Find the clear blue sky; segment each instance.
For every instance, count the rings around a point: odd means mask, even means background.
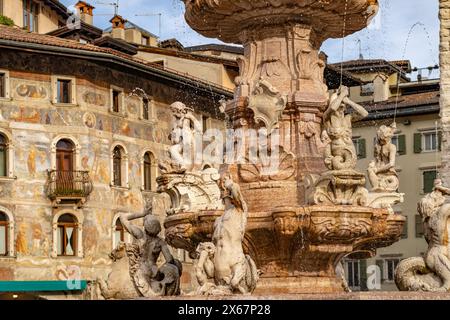
[[[439,37],[438,0],[379,0],[381,7],[379,15],[370,29],[359,32],[346,38],[344,60],[357,59],[360,53],[358,39],[361,41],[361,50],[365,59],[386,59],[390,60],[407,59],[411,60],[413,66],[424,67],[438,63]],[[216,42],[220,41],[201,37],[187,25],[184,19],[184,5],[181,0],[120,0],[119,14],[131,21],[156,34],[159,33],[158,16],[135,16],[138,15],[162,13],[162,26],[161,39],[176,38],[186,46]],[[98,27],[105,28],[109,27],[109,20],[114,12],[113,6],[101,4],[114,2],[116,0],[87,0],[96,7],[94,22]],[[327,40],[321,49],[328,54],[330,62],[338,62],[342,60],[342,40]],[[61,0],[61,2],[68,6],[75,4],[78,0]],[[412,30],[409,41],[405,47],[410,29],[416,23],[420,23]],[[434,73],[431,77],[437,77],[438,73]]]

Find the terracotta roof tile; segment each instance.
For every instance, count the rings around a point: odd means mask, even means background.
[[[370,112],[383,111],[395,109],[396,103],[398,109],[415,107],[420,106],[434,105],[439,104],[440,95],[439,91],[434,91],[430,92],[427,92],[400,96],[398,100],[394,97],[382,102],[373,103],[366,103],[362,104],[366,109],[366,110]]]

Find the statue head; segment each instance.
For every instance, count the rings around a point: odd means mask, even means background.
[[[187,107],[184,103],[178,101],[173,103],[170,106],[170,110],[171,110],[173,115],[179,118],[183,117],[186,114],[190,111],[194,111],[192,109]]]
[[[383,125],[378,129],[377,134],[377,139],[380,144],[384,145],[389,143],[394,135],[396,129],[395,122],[393,125],[389,126]]]
[[[148,214],[150,215],[145,216],[144,221],[144,227],[146,234],[152,237],[156,237],[161,231],[161,225],[159,221],[153,214]]]

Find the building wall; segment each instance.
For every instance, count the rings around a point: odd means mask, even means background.
[[[40,12],[38,16],[38,33],[45,33],[49,32],[58,28],[58,24],[59,18],[58,14],[45,5],[40,5]],[[22,27],[24,26],[23,15],[23,4],[22,0],[3,0],[3,15],[4,15],[12,19],[17,26]]]
[[[111,261],[108,256],[112,249],[112,239],[114,219],[119,212],[142,212],[146,201],[153,202],[154,213],[164,222],[165,211],[169,204],[166,196],[142,191],[142,180],[141,163],[144,152],[149,150],[155,157],[155,173],[157,161],[165,157],[169,141],[171,115],[168,105],[178,99],[195,108],[199,117],[215,107],[198,93],[191,100],[198,99],[199,109],[188,97],[188,90],[174,87],[114,69],[83,60],[52,57],[39,57],[40,64],[24,67],[17,61],[31,61],[30,56],[12,51],[0,53],[0,69],[9,72],[11,99],[0,99],[0,131],[9,137],[14,147],[13,157],[15,164],[13,179],[0,179],[0,210],[7,210],[14,218],[14,256],[0,259],[0,280],[64,280],[73,265],[81,268],[81,279],[91,280],[109,275]],[[53,146],[58,137],[71,139],[78,147],[75,162],[79,164],[78,170],[88,171],[93,181],[94,190],[81,210],[73,206],[55,208],[45,194],[47,171],[52,168]],[[54,239],[53,227],[55,215],[65,212],[75,214],[82,220],[81,255],[77,257],[56,257],[52,254]],[[111,187],[111,152],[115,143],[121,143],[127,150],[129,188]],[[52,75],[73,76],[76,80],[76,106],[63,106],[52,103]],[[130,94],[137,87],[142,88],[149,96],[153,97],[154,119],[150,122],[139,119],[140,99]],[[124,105],[127,116],[114,115],[109,110],[111,105],[110,92],[111,85],[123,88],[125,92]],[[189,272],[191,267],[189,260],[185,265],[186,273],[183,277],[183,290],[189,290],[195,283]],[[213,118],[209,123],[223,130],[223,122]],[[186,260],[183,252],[178,252],[179,258]]]
[[[225,87],[231,89],[235,89],[234,79],[234,75],[228,72],[222,64],[218,64],[187,59],[169,56],[167,55],[157,54],[139,51],[137,57],[150,62],[160,61],[164,61],[164,66],[182,73],[186,73],[190,75]]]
[[[440,85],[441,95],[440,101],[443,132],[443,150],[441,175],[444,179],[444,183],[448,186],[450,185],[450,0],[439,0],[440,6],[439,12],[441,28],[440,29],[440,73],[441,81]]]
[[[420,256],[426,251],[427,245],[424,237],[416,237],[415,218],[417,214],[417,203],[424,196],[423,187],[423,172],[426,170],[434,170],[440,162],[440,152],[430,152],[414,153],[414,134],[421,132],[426,129],[434,130],[436,123],[439,119],[438,114],[430,115],[415,116],[406,118],[401,117],[396,119],[397,126],[399,135],[405,135],[406,141],[406,154],[397,156],[397,170],[399,175],[400,185],[399,191],[405,194],[404,204],[394,206],[395,211],[407,216],[407,230],[408,236],[389,247],[378,249],[376,257],[366,261],[367,266],[376,265],[378,260],[384,260],[390,258],[399,259],[403,259],[416,256]],[[364,139],[366,142],[366,157],[359,160],[357,168],[362,172],[367,172],[368,165],[373,158],[374,142],[376,135],[377,128],[383,124],[388,125],[392,124],[393,118],[380,121],[368,121],[360,123],[354,125],[353,134],[354,138]],[[382,290],[397,290],[395,284],[391,282],[384,281],[382,284]],[[367,181],[367,187],[370,191],[370,185]]]

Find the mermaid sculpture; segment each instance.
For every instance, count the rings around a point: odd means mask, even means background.
[[[217,219],[214,225],[214,230],[212,238],[212,242],[201,243],[197,248],[198,260],[196,266],[196,274],[200,287],[196,294],[207,295],[215,295],[244,294],[252,293],[255,288],[259,277],[256,265],[250,256],[244,254],[242,244],[247,223],[248,210],[238,184],[234,183],[229,174],[225,174],[221,180],[221,186],[225,211],[223,215]],[[214,284],[209,282],[208,279],[214,279]]]
[[[97,280],[99,284],[101,294],[105,299],[118,298],[129,298],[159,296],[171,296],[180,294],[180,279],[182,271],[182,267],[181,262],[173,258],[168,246],[165,241],[157,236],[161,231],[161,226],[159,221],[152,213],[152,209],[150,208],[139,214],[132,214],[124,213],[120,215],[120,220],[125,229],[135,238],[133,244],[120,243],[110,256],[113,261],[112,271],[109,276],[107,281],[101,280]],[[144,227],[143,229],[131,223],[131,221],[140,218],[144,218]],[[162,252],[165,262],[162,266],[158,268],[157,261]],[[123,271],[128,266],[128,274]],[[120,267],[120,270],[114,267]]]
[[[426,195],[418,204],[418,211],[422,218],[424,229],[424,235],[428,244],[428,248],[424,258],[420,257],[415,257],[403,260],[399,264],[395,273],[395,279],[397,287],[403,291],[420,291],[443,292],[450,292],[450,247],[448,243],[448,231],[450,212],[450,204],[446,204],[446,196],[450,196],[450,189],[443,186],[441,179],[436,179],[434,185],[434,189],[431,193]]]

